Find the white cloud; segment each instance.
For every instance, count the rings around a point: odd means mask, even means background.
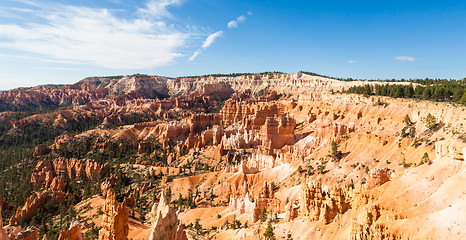
[[[223,35],[223,31],[221,30],[219,31],[218,31],[214,33],[209,35],[204,42],[202,46],[203,49],[205,49],[209,47],[217,38]]]
[[[250,11],[248,11],[247,14],[251,16],[252,15],[254,14]]]
[[[147,17],[153,17],[157,18],[164,17],[169,17],[170,13],[168,12],[167,8],[172,5],[180,5],[182,1],[180,0],[151,0],[147,3],[145,8],[139,8],[138,11],[143,15]]]
[[[209,35],[206,39],[201,47],[196,51],[194,53],[188,60],[191,61],[195,60],[196,57],[201,53],[203,49],[207,49],[210,45],[212,45],[217,38],[222,36],[223,35],[223,31],[221,30]]]
[[[238,27],[238,24],[241,23],[245,22],[247,18],[243,15],[242,15],[238,17],[234,20],[232,20],[227,24],[228,28],[234,28]]]
[[[359,62],[360,61],[351,59],[347,61],[349,62],[347,63],[351,64]]]
[[[82,64],[89,64],[111,69],[144,69],[153,68],[169,64],[176,58],[183,55],[178,51],[184,47],[187,40],[191,37],[196,37],[191,34],[182,32],[167,22],[160,20],[152,20],[159,17],[168,16],[167,6],[179,4],[181,0],[164,0],[160,1],[150,1],[145,9],[139,9],[139,12],[147,14],[155,18],[139,18],[125,19],[115,16],[109,9],[66,6],[48,6],[33,11],[31,18],[41,18],[40,24],[36,21],[27,21],[20,24],[0,24],[0,49],[15,50],[20,54],[53,61],[61,61]],[[215,38],[209,40],[213,42]]]
[[[408,56],[398,56],[394,58],[396,60],[400,62],[412,62],[416,60],[414,57]]]
[[[223,31],[221,30],[220,30],[208,36],[201,47],[196,51],[193,54],[188,60],[191,61],[195,60],[198,55],[205,49],[209,47],[217,38],[223,35]],[[245,22],[247,19],[243,14],[235,19],[228,22],[227,27],[230,28],[237,28],[239,24]],[[252,15],[252,12],[247,12],[248,15]]]
[[[236,20],[231,20],[233,21],[228,22],[227,26],[229,27],[227,28],[234,28],[238,27],[238,22],[237,24]]]
[[[242,23],[242,22],[246,21],[246,17],[243,15],[240,16],[236,19],[238,23]]]

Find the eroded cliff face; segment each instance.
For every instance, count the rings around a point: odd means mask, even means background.
[[[82,161],[83,160],[73,159],[57,158],[52,161],[47,160],[39,161],[36,166],[31,176],[31,182],[34,190],[40,190],[65,191],[65,178],[70,179],[82,179],[83,177],[99,179],[106,175],[109,170],[109,165],[108,164],[101,165],[92,160]]]
[[[23,207],[18,207],[18,208],[14,216],[11,217],[10,222],[9,220],[10,225],[18,225],[18,223],[21,219],[26,220],[26,221],[31,219],[38,211],[39,210],[45,206],[47,200],[51,195],[49,192],[39,192],[41,193],[36,193],[27,198],[26,202]],[[65,198],[65,194],[62,192],[58,192],[52,195],[55,197],[56,198],[58,202],[63,202]]]

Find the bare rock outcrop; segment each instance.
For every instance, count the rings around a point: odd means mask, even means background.
[[[102,182],[100,187],[102,195],[105,197],[107,197],[107,193],[109,190],[110,189],[114,187],[116,183],[116,178],[112,177]]]
[[[4,201],[0,195],[0,211],[3,210],[7,209],[9,205],[5,200]]]
[[[294,131],[296,126],[296,122],[293,118],[286,116],[279,117],[267,117],[266,121],[262,127],[261,126],[260,133],[261,137],[263,146],[272,149],[280,149],[285,145],[289,145],[294,144],[295,139],[294,136]]]
[[[49,197],[50,196],[48,192],[41,192],[43,193],[34,194],[29,197],[23,207],[18,207],[18,208],[14,216],[9,221],[10,225],[17,225],[19,220],[22,219],[29,220],[36,214],[39,209],[45,206],[46,202],[46,201]]]
[[[366,184],[366,188],[369,189],[379,186],[390,180],[390,178],[391,172],[386,168],[373,168],[369,173],[369,177]]]
[[[264,209],[270,214],[278,212],[280,203],[279,199],[275,198],[273,189],[271,184],[269,184],[265,181],[259,193],[253,197],[253,190],[245,180],[243,185],[233,194],[230,194],[229,209],[231,211],[239,211],[240,214],[247,213],[251,214],[252,218],[252,222],[257,222],[260,218],[261,211]]]
[[[298,210],[293,203],[294,202],[290,202],[286,205],[285,209],[285,213],[284,220],[286,222],[290,222],[294,220],[298,215]]]
[[[351,207],[350,202],[349,196],[347,188],[334,187],[328,191],[323,190],[320,182],[311,182],[310,186],[306,183],[302,184],[300,192],[300,196],[299,200],[300,204],[300,215],[312,221],[321,221],[326,224],[331,222],[338,214],[342,214]]]
[[[10,237],[10,239],[19,240],[37,240],[38,238],[38,231],[37,229],[32,227],[28,227],[26,230],[21,231],[13,236]]]
[[[41,144],[37,146],[36,147],[33,154],[34,157],[38,157],[46,154],[50,152],[50,150],[48,146],[44,144]]]
[[[175,239],[178,240],[188,240],[186,233],[182,224],[179,224],[177,228],[176,237]]]
[[[9,238],[7,233],[3,227],[3,221],[1,213],[1,209],[0,211],[0,239],[4,240],[8,240]]]
[[[83,240],[84,238],[81,228],[80,223],[77,221],[73,221],[70,225],[69,229],[67,230],[61,231],[59,236],[58,240]]]
[[[31,176],[31,182],[35,190],[47,190],[51,188],[52,183],[54,183],[55,190],[64,190],[64,178],[72,179],[84,177],[84,175],[89,178],[95,176],[99,178],[103,177],[109,170],[109,164],[101,165],[92,160],[83,161],[75,159],[70,159],[58,158],[53,161],[46,160],[38,162]],[[57,177],[62,177],[59,179],[54,179]]]
[[[353,219],[351,223],[350,240],[396,240],[403,239],[399,235],[389,232],[388,228],[382,224],[376,222],[380,215],[379,208],[377,205],[371,205],[363,208],[357,219]]]
[[[116,195],[113,189],[110,188],[107,192],[107,195],[103,210],[104,214],[102,224],[102,228],[99,232],[99,240],[126,240],[129,232],[128,217],[128,211],[123,203],[118,203],[116,199]]]
[[[162,191],[160,200],[157,206],[154,203],[151,214],[152,220],[154,222],[149,240],[171,240],[176,239],[178,240],[187,239],[186,234],[183,228],[179,223],[175,210],[169,206],[168,200]]]
[[[455,140],[443,140],[445,141],[440,141],[435,143],[435,149],[436,157],[438,158],[447,157],[451,158],[455,160],[459,160],[463,161],[465,160],[466,152],[466,144]]]

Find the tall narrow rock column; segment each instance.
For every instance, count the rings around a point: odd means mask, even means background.
[[[116,199],[116,195],[113,189],[110,188],[107,193],[106,201],[103,209],[104,215],[102,223],[102,228],[99,232],[99,240],[126,240],[129,232],[128,217],[128,211],[123,203],[118,203]]]

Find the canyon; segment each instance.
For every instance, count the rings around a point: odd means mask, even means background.
[[[25,158],[6,169],[27,168],[31,172],[25,183],[31,186],[24,201],[15,201],[12,193],[0,198],[4,221],[0,221],[0,238],[6,239],[263,239],[269,222],[276,239],[466,239],[466,169],[464,163],[466,155],[466,107],[450,103],[342,93],[344,89],[359,85],[412,84],[407,82],[343,81],[299,72],[294,74],[268,73],[233,76],[209,76],[174,78],[140,75],[117,77],[90,77],[71,85],[50,85],[0,92],[0,122],[5,129],[1,141],[12,139],[27,139],[29,129],[57,132],[42,141],[36,140]],[[46,111],[22,115],[16,112],[38,108]],[[435,118],[435,129],[426,124],[431,115]]]

